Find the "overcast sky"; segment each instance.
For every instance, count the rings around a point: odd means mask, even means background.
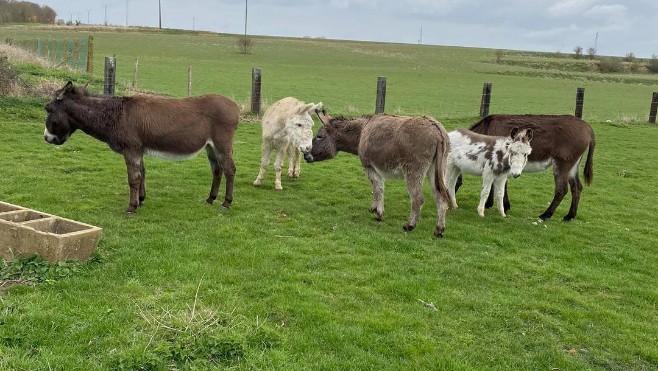
[[[612,55],[623,56],[630,52],[645,59],[658,52],[658,0],[401,0],[248,0],[247,33],[254,35],[305,37],[411,43],[418,43],[422,37],[422,44],[446,45],[572,53],[575,46],[581,46],[585,50],[596,46],[599,55]],[[244,33],[246,0],[160,0],[163,28],[191,29],[236,34]],[[141,26],[158,27],[158,0],[38,0],[33,2],[52,7],[64,21],[79,20],[84,23]]]

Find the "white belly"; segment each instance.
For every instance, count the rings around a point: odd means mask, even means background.
[[[164,151],[155,150],[146,148],[144,152],[147,155],[175,161],[181,161],[190,159],[196,157],[206,146],[208,144],[212,145],[209,140],[207,143],[195,152],[185,154],[168,152]]]
[[[546,170],[551,167],[554,163],[553,159],[551,158],[548,159],[544,161],[528,161],[526,165],[523,170],[524,173],[528,173],[545,171]]]

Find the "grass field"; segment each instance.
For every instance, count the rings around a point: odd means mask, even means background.
[[[187,64],[194,64],[196,93],[219,92],[248,103],[251,67],[263,68],[264,97],[269,103],[288,94],[309,101],[324,101],[332,112],[352,114],[372,112],[377,75],[388,76],[387,108],[408,114],[432,114],[449,129],[467,126],[475,120],[483,81],[494,82],[492,112],[572,113],[576,86],[586,86],[585,118],[591,122],[597,137],[593,185],[584,189],[578,217],[568,224],[561,221],[568,208],[569,195],[551,220],[539,224],[537,218],[553,196],[552,174],[527,174],[510,182],[511,216],[503,219],[490,209],[482,219],[476,215],[480,179],[468,176],[458,196],[460,210],[449,211],[444,239],[433,238],[436,211],[428,191],[418,227],[411,233],[401,231],[410,210],[404,183],[387,182],[385,220],[377,223],[368,212],[371,191],[357,158],[346,153],[326,162],[302,165],[302,178],[284,181],[281,193],[274,190],[272,169],[259,189],[251,185],[259,169],[260,125],[242,122],[235,136],[236,181],[233,207],[226,213],[204,203],[210,187],[210,170],[204,155],[185,162],[169,162],[153,158],[146,159],[148,199],[133,218],[124,215],[129,196],[123,159],[102,143],[78,132],[63,146],[49,146],[42,137],[45,114],[42,100],[0,97],[0,190],[1,200],[102,227],[104,232],[96,255],[89,263],[64,265],[59,270],[35,263],[39,285],[16,285],[0,293],[0,370],[154,370],[177,369],[368,370],[436,369],[443,370],[630,370],[658,370],[658,286],[655,224],[658,211],[658,180],[653,159],[658,147],[656,126],[645,124],[654,76],[639,76],[648,83],[598,81],[599,75],[577,72],[584,78],[536,76],[537,70],[493,63],[493,50],[310,40],[259,38],[251,55],[237,55],[232,36],[141,32],[94,33],[99,54],[116,54],[119,61],[139,57],[144,89],[184,96]],[[0,27],[1,38],[45,35],[65,32]],[[119,68],[123,81],[132,77],[129,67]],[[17,269],[15,263],[6,263],[1,272]]]

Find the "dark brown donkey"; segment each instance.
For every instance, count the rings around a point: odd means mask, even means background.
[[[437,223],[434,235],[441,238],[445,229],[445,217],[449,201],[448,193],[444,181],[444,175],[449,147],[449,141],[446,131],[440,123],[429,117],[406,117],[381,114],[350,119],[340,117],[330,118],[323,109],[322,113],[315,111],[323,124],[313,141],[311,153],[315,162],[334,158],[339,150],[358,155],[372,185],[373,201],[370,211],[374,213],[377,220],[382,220],[384,212],[384,179],[405,179],[411,202],[411,212],[408,222],[402,227],[406,231],[414,230],[424,200],[422,192],[424,176],[429,178],[432,193],[437,205]]]
[[[523,129],[532,129],[535,139],[530,142],[532,150],[523,172],[537,172],[547,170],[552,164],[555,184],[554,198],[544,213],[538,217],[543,220],[550,218],[566,194],[569,184],[572,196],[571,204],[568,214],[562,219],[567,222],[576,216],[580,198],[583,187],[578,175],[579,165],[584,152],[588,150],[584,171],[585,180],[588,186],[592,183],[593,175],[593,154],[596,142],[593,130],[587,122],[570,115],[490,115],[471,126],[470,130],[479,133],[489,135],[509,135],[514,126]],[[511,207],[506,188],[504,199],[505,212]],[[489,207],[493,204],[492,191],[486,205]]]
[[[85,87],[76,87],[69,81],[63,88],[55,92],[55,98],[44,106],[48,114],[45,125],[44,138],[48,143],[61,145],[78,129],[95,138],[107,143],[112,150],[124,156],[127,168],[130,198],[127,214],[133,214],[146,197],[145,186],[145,169],[143,159],[144,154],[155,155],[171,159],[184,159],[193,157],[205,148],[211,167],[213,179],[207,203],[211,203],[216,199],[222,175],[226,175],[226,192],[222,207],[228,208],[232,201],[235,167],[232,157],[232,143],[239,119],[239,109],[234,101],[219,95],[208,95],[182,99],[172,99],[141,96],[125,97],[102,96],[88,93]]]

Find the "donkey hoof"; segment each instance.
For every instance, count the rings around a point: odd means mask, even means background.
[[[126,210],[125,214],[130,217],[135,216],[136,213],[135,210]]]
[[[222,202],[221,209],[224,210],[229,210],[231,205],[230,203],[224,202],[223,204]]]
[[[564,222],[568,222],[575,218],[576,217],[568,214],[565,216],[564,216],[563,220]]]
[[[436,227],[438,228],[434,231],[434,236],[437,238],[443,238],[443,236],[444,228],[440,228]]]
[[[404,231],[408,232],[412,231],[415,227],[416,226],[409,225],[407,224],[402,227]]]
[[[210,197],[209,196],[206,200],[206,204],[207,203],[211,205],[214,203],[215,199],[216,198]]]
[[[548,213],[544,213],[542,214],[538,217],[540,220],[545,221],[545,220],[550,218],[553,215]]]

